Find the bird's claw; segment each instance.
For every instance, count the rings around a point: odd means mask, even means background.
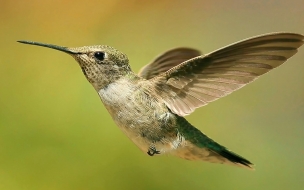
[[[157,151],[155,147],[150,147],[147,152],[147,153],[149,156],[153,156],[155,154],[160,154],[160,151]]]

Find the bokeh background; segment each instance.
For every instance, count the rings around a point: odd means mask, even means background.
[[[112,1],[94,0],[89,1],[47,0],[12,1],[2,0],[0,16],[1,53],[0,58],[0,190],[15,190],[56,189],[60,190],[105,189],[247,189],[277,189],[304,189],[303,173],[304,169],[304,47],[284,65],[267,74],[248,86],[226,97],[197,110],[186,119],[217,141],[255,163],[256,171],[251,171],[231,166],[187,161],[171,156],[162,156],[150,157],[140,151],[116,126],[94,90],[84,77],[76,62],[70,57],[63,53],[49,49],[19,44],[15,40],[31,40],[73,47],[86,45],[105,44],[115,47],[128,55],[133,69],[138,72],[140,68],[160,53],[170,48],[184,46],[197,48],[206,53],[245,38],[265,33],[280,31],[288,31],[304,34],[304,8],[302,0],[244,1],[236,0],[226,1],[208,0],[170,1],[110,0]]]

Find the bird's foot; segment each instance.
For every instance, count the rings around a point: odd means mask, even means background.
[[[153,146],[154,147],[150,147],[147,152],[147,153],[149,156],[153,156],[155,154],[160,154],[160,151],[157,151],[155,147]]]

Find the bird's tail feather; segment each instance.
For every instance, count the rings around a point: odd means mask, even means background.
[[[254,169],[252,163],[246,159],[233,152],[228,150],[225,147],[225,149],[219,152],[216,153],[222,156],[228,160],[235,165],[237,165],[251,169]]]
[[[200,160],[209,162],[214,163],[226,164],[238,166],[243,167],[249,169],[253,169],[253,165],[251,162],[235,153],[229,150],[222,146],[222,150],[213,150],[210,148],[204,148],[198,147],[190,142],[186,141],[184,146],[179,148],[175,150],[175,155],[184,159],[191,160]]]
[[[180,134],[184,139],[180,146],[175,151],[176,156],[189,160],[201,160],[216,163],[222,163],[244,167],[249,169],[253,169],[253,165],[251,162],[217,143],[208,137],[199,130],[190,124],[185,118],[179,117],[179,122],[178,130]]]

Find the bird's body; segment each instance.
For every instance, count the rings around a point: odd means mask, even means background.
[[[177,124],[176,123],[173,115],[163,102],[156,99],[152,95],[147,93],[141,86],[141,81],[138,77],[134,76],[134,78],[124,77],[108,85],[106,89],[101,89],[98,93],[103,103],[115,122],[130,139],[143,151],[147,152],[151,146],[157,147],[157,150],[161,152],[166,152],[171,149],[170,144],[177,140],[177,133],[173,126]]]
[[[303,35],[288,33],[274,33],[253,38],[236,43],[206,55],[201,55],[199,51],[188,48],[177,48],[166,52],[158,57],[154,61],[143,68],[138,75],[132,72],[126,55],[109,46],[86,46],[78,48],[68,48],[35,42],[19,41],[23,43],[44,46],[63,51],[73,56],[79,64],[85,76],[98,93],[103,103],[117,125],[141,150],[151,156],[159,154],[170,153],[182,158],[190,160],[202,160],[217,163],[224,163],[236,165],[248,168],[252,168],[252,163],[215,142],[189,123],[183,116],[190,114],[197,108],[205,105],[210,102],[227,95],[254,80],[259,76],[280,65],[297,52],[297,48],[303,44]]]
[[[236,164],[242,166],[246,166],[250,167],[251,163],[247,160],[229,151],[225,148],[212,140],[188,123],[186,119],[171,112],[161,98],[157,98],[157,95],[149,93],[146,89],[147,81],[135,75],[129,75],[110,84],[105,88],[101,89],[98,93],[103,103],[117,125],[143,152],[146,152],[151,155],[170,153],[182,158],[190,160],[203,160],[211,162],[222,163],[228,162],[231,164]],[[230,161],[226,158],[217,154],[216,152],[224,152],[234,158],[235,163]]]

